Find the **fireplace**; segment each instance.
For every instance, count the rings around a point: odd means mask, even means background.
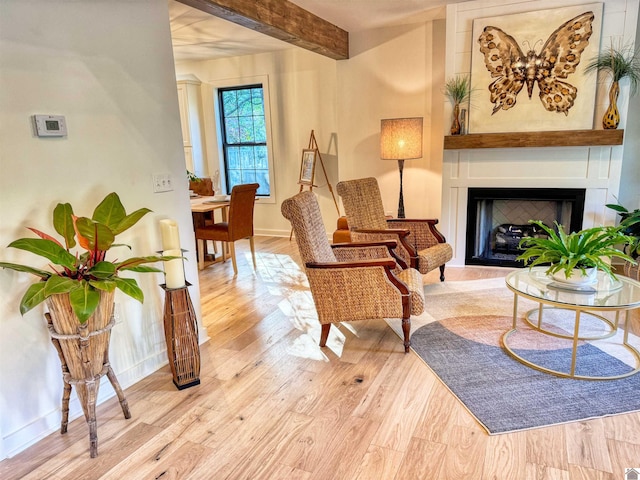
[[[529,224],[529,220],[540,220],[549,227],[554,227],[554,222],[562,224],[567,232],[581,230],[585,200],[585,189],[531,188],[468,188],[465,264],[513,267],[523,267],[522,262],[515,260],[520,252],[518,245],[521,239],[527,236],[541,236],[545,233],[536,226]]]

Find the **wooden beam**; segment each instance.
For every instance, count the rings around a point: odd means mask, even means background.
[[[178,0],[179,2],[205,12],[278,39],[337,60],[349,59],[349,47],[348,32],[286,0]]]

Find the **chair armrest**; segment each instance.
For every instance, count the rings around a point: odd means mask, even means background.
[[[359,235],[363,235],[374,240],[380,240],[392,238],[397,238],[403,247],[407,250],[409,257],[416,257],[417,253],[413,244],[409,239],[411,232],[409,229],[404,228],[400,229],[353,229],[352,232]]]
[[[396,248],[397,244],[396,240],[376,240],[378,241],[356,242],[349,242],[335,243],[331,245],[332,248],[355,247],[360,247],[383,246],[387,246],[391,249]]]
[[[417,250],[421,250],[439,243],[447,243],[443,234],[435,227],[439,223],[439,219],[388,219],[387,224],[396,228],[408,229],[410,232],[410,241],[416,245]]]
[[[391,270],[395,265],[395,261],[391,258],[384,260],[366,260],[355,262],[336,262],[326,263],[310,262],[306,264],[306,272],[319,319],[321,324],[377,318],[409,318],[411,310],[411,295],[408,285],[398,278]]]
[[[435,225],[435,224],[439,223],[439,219],[423,219],[391,218],[387,218],[387,223],[412,223],[416,222],[423,223],[431,223]],[[403,227],[399,227],[397,228],[401,228]]]
[[[356,241],[394,239],[400,242],[396,250],[397,254],[403,259],[405,263],[416,269],[418,261],[417,250],[411,238],[411,232],[405,228],[398,229],[395,228],[391,229],[352,229],[352,238]]]
[[[309,262],[305,264],[307,269],[323,269],[327,270],[348,269],[359,269],[375,267],[384,267],[385,273],[387,277],[400,291],[404,295],[409,295],[409,290],[407,285],[395,276],[392,270],[396,265],[395,260],[390,258],[388,259],[378,259],[362,260],[355,262]]]
[[[386,259],[367,259],[354,262],[348,262],[344,261],[340,262],[309,262],[305,264],[306,268],[317,269],[322,268],[327,269],[350,268],[375,267],[384,267],[395,268],[395,261],[390,258]]]
[[[382,241],[356,242],[333,244],[331,246],[338,261],[357,261],[363,259],[370,259],[393,258],[397,263],[399,268],[403,269],[407,268],[407,263],[398,254],[395,250],[398,244],[395,240],[380,240]]]
[[[409,229],[403,228],[376,229],[361,229],[357,228],[352,230],[354,232],[360,233],[377,234],[375,233],[384,234],[391,234],[396,235],[400,238],[403,238],[407,236],[411,233]]]

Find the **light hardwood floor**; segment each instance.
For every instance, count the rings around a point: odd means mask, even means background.
[[[88,451],[88,429],[83,417],[71,423],[67,434],[54,433],[14,458],[0,462],[0,479],[14,479],[285,479],[289,480],[334,479],[426,479],[526,479],[574,479],[623,480],[625,467],[640,467],[640,413],[629,414],[490,437],[414,353],[404,354],[401,341],[383,321],[361,322],[338,330],[346,338],[342,351],[318,348],[319,329],[294,242],[282,238],[256,237],[258,271],[254,273],[245,243],[238,242],[239,275],[234,279],[230,261],[207,268],[200,275],[204,324],[211,340],[202,345],[201,385],[180,391],[173,386],[167,366],[124,391],[133,415],[126,421],[115,398],[97,407],[99,456],[91,460]],[[476,268],[447,268],[447,280],[464,280],[504,276],[504,269]],[[436,273],[425,276],[425,282],[438,282]],[[635,314],[633,327],[638,334],[640,319]]]

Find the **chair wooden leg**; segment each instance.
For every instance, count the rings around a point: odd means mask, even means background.
[[[320,347],[325,347],[328,337],[331,325],[330,323],[326,323],[328,324],[323,324],[321,327],[321,331],[320,344],[319,342]]]
[[[410,340],[410,334],[411,322],[410,318],[403,318],[402,321],[402,328],[404,336],[404,341],[405,353],[408,353],[410,348],[411,343]]]
[[[199,271],[204,269],[204,263],[205,249],[204,247],[205,241],[201,239],[197,239],[198,264]]]
[[[230,253],[232,260],[233,268],[234,272],[234,276],[237,276],[238,272],[236,260],[235,247],[235,242],[229,242]]]
[[[254,270],[257,270],[256,260],[255,253],[254,242],[254,238],[255,237],[251,236],[249,238],[251,254],[252,254],[252,258],[253,262]]]
[[[439,267],[440,271],[440,280],[442,283],[445,279],[444,273],[445,267],[445,265],[442,265]]]

